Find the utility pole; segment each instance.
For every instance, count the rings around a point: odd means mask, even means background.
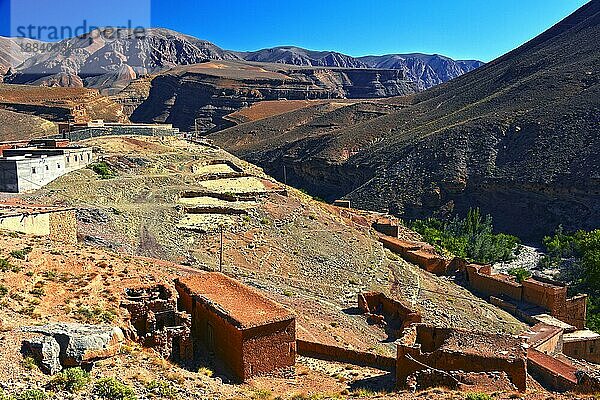
[[[284,180],[284,184],[287,185],[287,176],[286,165],[284,165],[283,168]]]
[[[219,272],[222,272],[223,270],[223,227],[221,224],[220,229],[220,245],[219,264]]]

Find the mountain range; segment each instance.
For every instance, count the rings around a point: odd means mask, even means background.
[[[325,199],[346,198],[357,207],[391,212],[405,219],[461,214],[474,207],[492,215],[497,228],[536,242],[562,224],[566,229],[595,228],[600,224],[600,129],[600,14],[600,1],[592,1],[544,33],[505,55],[469,73],[420,93],[406,97],[357,103],[332,110],[322,104],[239,125],[210,136],[220,145],[240,156],[263,167],[271,175],[287,181]]]
[[[0,37],[0,68],[5,74],[4,81],[8,83],[53,86],[81,86],[118,91],[137,78],[164,71],[175,66],[195,64],[209,60],[239,60],[308,66],[352,68],[401,69],[407,78],[422,90],[457,77],[482,65],[481,61],[461,60],[456,61],[444,56],[419,54],[372,56],[357,58],[331,51],[322,52],[287,46],[248,52],[237,52],[224,50],[209,42],[163,28],[147,29],[142,39],[132,32],[121,30],[116,34],[103,31],[94,31],[82,36],[66,39],[56,43],[47,43],[14,38]]]

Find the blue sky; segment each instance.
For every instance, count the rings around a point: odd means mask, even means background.
[[[19,23],[80,25],[83,18],[95,24],[120,25],[130,19],[142,25],[169,28],[208,40],[223,48],[235,50],[252,50],[280,45],[294,45],[316,50],[333,50],[356,56],[376,54],[418,52],[443,54],[454,58],[490,60],[514,48],[548,28],[587,2],[586,0],[293,0],[107,0],[92,3],[74,0],[0,0],[0,33],[7,36],[7,23],[15,33],[15,20]],[[14,15],[11,22],[9,4]]]

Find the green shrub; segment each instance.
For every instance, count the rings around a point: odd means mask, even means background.
[[[478,209],[471,209],[463,220],[457,217],[450,221],[443,221],[432,218],[414,221],[411,225],[413,229],[422,235],[424,240],[441,250],[445,250],[456,256],[483,263],[511,260],[520,240],[514,236],[500,233],[494,235],[491,215],[483,217]]]
[[[38,365],[36,361],[33,357],[29,356],[26,356],[22,361],[22,363],[23,367],[29,370],[33,370],[38,368]]]
[[[0,298],[4,297],[8,292],[8,287],[7,289],[4,285],[0,285]]]
[[[102,161],[98,162],[90,165],[89,168],[93,170],[96,174],[100,176],[101,179],[110,179],[116,177],[116,174],[112,169],[106,162]]]
[[[0,258],[0,272],[7,272],[11,271],[12,272],[18,272],[22,269],[20,267],[12,265],[9,261],[3,258]]]
[[[509,275],[513,276],[517,282],[521,283],[526,280],[530,278],[532,275],[528,270],[522,267],[517,267],[519,268],[512,268],[508,271]]]
[[[138,400],[133,389],[127,385],[113,377],[108,378],[102,378],[95,382],[94,387],[94,394],[104,399],[111,400]]]
[[[474,392],[472,393],[467,393],[465,397],[465,400],[490,400],[493,398],[489,395],[484,393],[478,392]]]
[[[93,324],[99,324],[104,323],[106,324],[114,322],[117,316],[116,312],[113,309],[105,310],[99,307],[95,307],[91,308],[84,306],[78,308],[75,312],[77,319],[83,322]]]
[[[45,392],[38,389],[28,389],[16,395],[15,398],[17,400],[44,400],[48,399],[48,395]]]
[[[73,393],[83,390],[91,381],[90,374],[79,367],[66,369],[55,375],[47,386],[53,390],[61,390]]]
[[[20,250],[14,250],[10,252],[10,255],[14,258],[22,260],[26,259],[26,257],[33,249],[30,247],[28,246]]]
[[[153,380],[146,385],[146,388],[150,391],[164,398],[173,399],[177,398],[177,390],[173,387],[171,383],[164,381],[159,381]]]
[[[30,292],[29,293],[37,297],[43,297],[45,294],[45,292],[43,288],[41,287],[35,287],[34,289],[30,290]]]

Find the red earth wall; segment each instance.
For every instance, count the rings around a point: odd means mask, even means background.
[[[394,369],[396,363],[396,359],[392,357],[387,357],[371,353],[352,350],[339,347],[301,340],[297,340],[297,346],[298,354],[309,357],[328,360],[341,362],[356,365],[365,366],[390,371]]]

